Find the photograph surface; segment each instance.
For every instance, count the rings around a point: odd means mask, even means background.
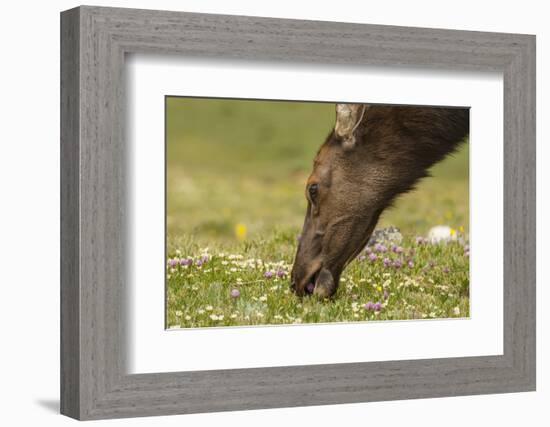
[[[469,317],[469,109],[465,107],[391,105],[197,98],[167,96],[165,104],[166,124],[166,328],[183,328],[456,318]]]

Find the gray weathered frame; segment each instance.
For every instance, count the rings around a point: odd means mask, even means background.
[[[535,36],[508,34],[292,20],[82,6],[61,13],[61,413],[79,419],[95,419],[313,405],[535,390]],[[125,373],[125,249],[127,233],[125,222],[126,173],[124,127],[124,54],[137,52],[174,54],[198,57],[258,59],[324,64],[413,66],[459,70],[490,70],[504,73],[504,355],[495,356],[188,372],[129,375]]]

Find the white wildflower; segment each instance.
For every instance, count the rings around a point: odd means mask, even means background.
[[[455,230],[448,226],[444,225],[440,225],[431,228],[428,233],[428,240],[432,243],[436,244],[439,243],[444,243],[453,240],[457,240],[457,234]]]

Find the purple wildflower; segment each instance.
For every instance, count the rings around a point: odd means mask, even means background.
[[[428,239],[421,236],[417,236],[416,238],[416,242],[419,246],[420,245],[428,243]]]
[[[372,308],[373,310],[378,312],[381,311],[382,307],[381,303],[380,302],[376,302],[373,306]]]
[[[408,266],[409,268],[413,268],[414,266],[414,262],[411,260],[408,261]]]
[[[360,255],[358,258],[359,261],[364,261],[366,258],[366,256],[364,255]]]
[[[447,267],[446,266],[443,270],[444,275],[445,274],[448,274],[450,271],[451,270]]]
[[[400,246],[394,246],[393,251],[398,254],[399,254],[403,253],[404,249]]]
[[[264,273],[264,277],[268,279],[270,279],[274,277],[275,275],[276,274],[272,271],[267,271]]]
[[[196,261],[196,265],[197,267],[201,267],[204,263],[205,262],[201,259],[203,258],[200,259]]]
[[[387,247],[379,243],[378,243],[374,246],[374,250],[377,252],[382,253],[387,252]]]
[[[232,289],[230,293],[230,294],[232,298],[236,298],[240,297],[240,291],[237,289]]]
[[[170,259],[168,260],[168,264],[170,267],[174,267],[178,265],[179,261],[178,259],[174,258],[175,259]]]
[[[371,247],[367,246],[366,246],[364,250],[367,254],[370,254],[372,251]]]
[[[313,293],[315,288],[315,284],[311,282],[306,286],[306,289],[307,293],[311,294]]]
[[[369,255],[369,260],[372,262],[376,261],[378,258],[377,254],[371,253]]]
[[[364,309],[368,311],[373,310],[374,304],[370,301],[363,305]]]
[[[211,258],[207,255],[203,255],[201,258],[201,261],[204,263],[208,262],[210,259]]]
[[[383,263],[385,267],[389,267],[391,264],[391,260],[388,258],[384,258],[383,261]]]
[[[393,263],[393,267],[397,268],[397,269],[401,268],[403,264],[401,260],[400,259],[396,259]]]
[[[277,274],[278,279],[279,278],[284,278],[286,276],[286,272],[283,270],[279,269],[276,274]]]
[[[188,258],[183,258],[178,262],[183,266],[188,266],[192,264],[192,259]]]

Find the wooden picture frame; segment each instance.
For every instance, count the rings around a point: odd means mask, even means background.
[[[535,390],[535,36],[508,34],[232,16],[82,6],[61,13],[61,413],[80,420],[316,405]],[[198,57],[258,59],[320,64],[405,66],[457,70],[490,70],[504,73],[504,260],[503,355],[455,358],[145,374],[126,374],[125,279],[127,275],[125,205],[126,173],[124,111],[124,62],[126,53],[171,54]]]

